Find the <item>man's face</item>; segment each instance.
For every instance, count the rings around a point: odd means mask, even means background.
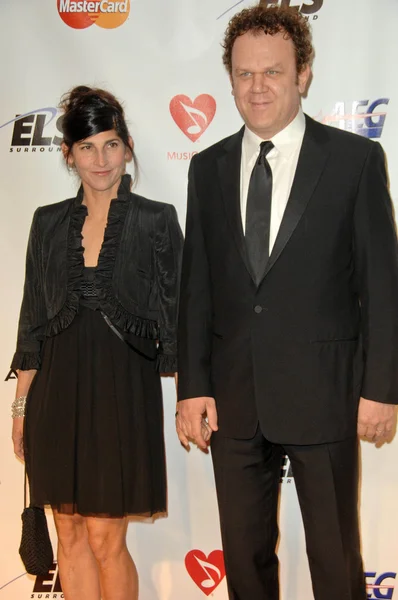
[[[288,125],[294,118],[298,111],[300,103],[300,96],[305,90],[310,73],[310,66],[306,66],[302,73],[297,74],[294,44],[291,39],[285,39],[283,33],[279,33],[272,36],[268,34],[248,32],[236,39],[232,51],[232,72],[231,76],[232,90],[238,110],[249,129],[264,139],[269,139]]]

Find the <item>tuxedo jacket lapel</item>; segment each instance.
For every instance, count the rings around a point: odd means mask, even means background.
[[[239,132],[227,139],[223,148],[224,152],[218,159],[218,173],[222,192],[222,196],[228,221],[230,225],[232,234],[237,247],[243,261],[253,281],[255,281],[247,255],[242,222],[240,202],[240,184],[241,162],[242,140],[244,130],[243,126]]]
[[[239,132],[227,139],[223,148],[223,153],[218,159],[218,171],[226,213],[236,245],[243,261],[254,283],[258,286],[274,265],[284,249],[298,224],[316,188],[319,179],[325,166],[329,153],[327,145],[327,138],[321,126],[306,115],[306,127],[297,167],[289,198],[277,237],[269,259],[266,265],[262,279],[257,283],[250,265],[247,255],[242,222],[240,202],[240,181],[242,141],[244,126]]]
[[[329,153],[327,145],[327,139],[320,125],[306,115],[306,128],[290,195],[276,239],[269,259],[266,265],[263,278],[267,275],[281,254],[298,224],[316,188],[318,182],[326,163]]]

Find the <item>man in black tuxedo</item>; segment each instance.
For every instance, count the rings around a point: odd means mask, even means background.
[[[230,22],[224,41],[224,62],[229,72],[236,104],[245,124],[242,130],[193,157],[190,169],[188,206],[181,290],[179,334],[179,397],[176,429],[184,446],[192,439],[204,450],[210,435],[230,600],[274,600],[278,599],[277,510],[281,456],[285,452],[291,460],[303,521],[315,600],[364,600],[366,596],[358,529],[358,434],[376,442],[390,436],[398,397],[398,265],[397,242],[382,150],[379,143],[317,123],[302,113],[299,101],[309,82],[312,48],[308,24],[296,10],[259,6],[239,12]]]

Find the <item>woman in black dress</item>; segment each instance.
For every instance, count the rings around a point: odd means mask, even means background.
[[[114,96],[103,90],[81,86],[74,89],[63,102],[63,151],[68,167],[76,172],[82,183],[75,198],[38,208],[34,215],[28,244],[25,285],[19,325],[17,347],[12,366],[19,373],[16,400],[12,403],[14,452],[26,461],[33,505],[52,505],[58,537],[58,561],[63,591],[67,600],[107,600],[135,600],[138,596],[138,580],[135,567],[126,547],[127,516],[133,514],[150,515],[166,509],[166,487],[160,373],[176,372],[176,335],[177,299],[182,238],[174,206],[146,199],[131,192],[131,177],[124,172],[128,161],[136,162],[122,107]]]

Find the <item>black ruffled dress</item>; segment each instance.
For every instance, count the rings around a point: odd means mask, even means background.
[[[69,304],[58,318],[64,320],[59,332],[44,340],[41,357],[41,369],[37,371],[28,394],[25,424],[25,456],[31,491],[31,502],[36,505],[50,504],[61,512],[118,517],[131,514],[151,515],[166,510],[166,486],[161,383],[155,360],[151,360],[126,343],[106,322],[101,307],[106,304],[126,203],[114,201],[111,206],[97,268],[84,267],[81,233],[87,210],[82,204],[72,214],[68,240]],[[71,320],[65,328],[65,319]]]

